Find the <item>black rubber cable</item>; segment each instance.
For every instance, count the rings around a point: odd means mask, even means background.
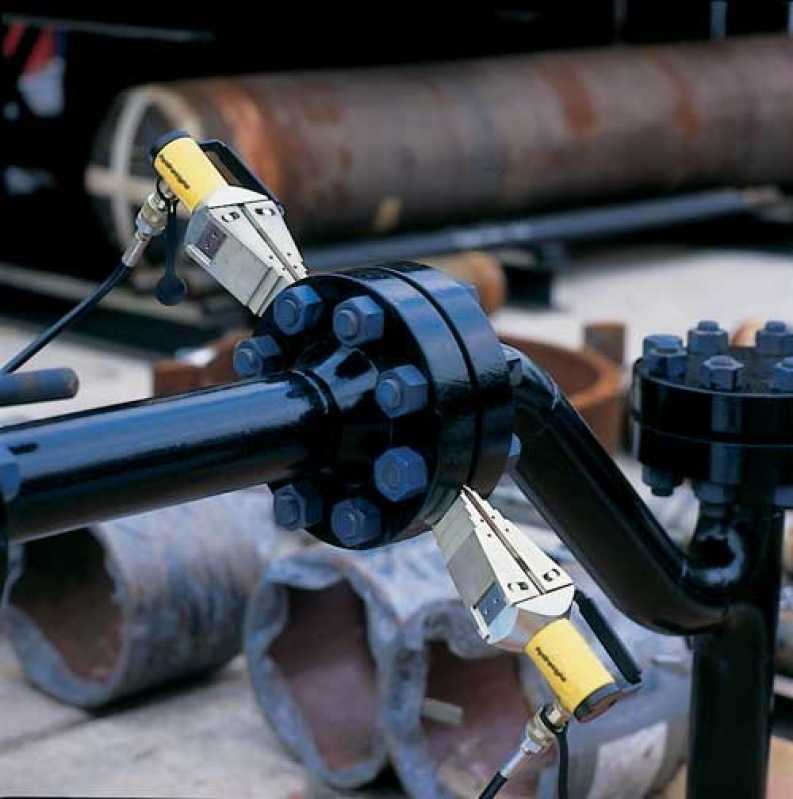
[[[2,373],[13,373],[39,352],[67,327],[77,321],[96,306],[132,269],[123,263],[119,263],[114,270],[103,283],[98,286],[90,295],[42,333],[3,366]]]
[[[556,733],[559,755],[559,760],[557,780],[557,799],[568,799],[568,780],[569,758],[569,751],[567,739],[567,728],[566,726]]]
[[[501,788],[506,783],[507,779],[498,771],[494,776],[479,796],[479,799],[493,799]]]
[[[556,735],[559,754],[559,761],[557,779],[557,799],[568,799],[568,786],[569,752],[567,737],[567,728],[565,725]],[[477,799],[493,799],[507,781],[502,772],[498,770]]]

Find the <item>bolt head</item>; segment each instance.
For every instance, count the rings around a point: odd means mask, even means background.
[[[786,357],[775,365],[772,370],[770,383],[773,391],[782,392],[793,392],[793,357]]]
[[[421,493],[426,487],[428,483],[428,470],[424,458],[416,451],[408,447],[399,447],[388,450],[375,461],[374,468],[374,474],[375,484],[379,492],[390,501],[397,502],[404,501]]]
[[[702,320],[696,326],[688,331],[687,345],[690,353],[709,356],[719,354],[726,353],[729,347],[728,335],[726,331],[719,327],[718,323],[712,320]]]
[[[513,387],[518,386],[522,379],[522,355],[519,350],[508,345],[502,344],[502,352],[505,358],[509,375],[510,383]]]
[[[667,334],[654,334],[645,337],[643,341],[643,355],[646,356],[651,353],[671,354],[681,349],[683,345],[682,340],[679,336]]]
[[[240,378],[259,377],[277,370],[281,367],[282,359],[282,352],[276,340],[271,336],[259,336],[240,341],[235,348],[233,358],[233,369]]]
[[[785,322],[778,320],[771,320],[765,323],[764,328],[758,331],[755,338],[755,342],[757,351],[766,355],[784,356],[793,355],[793,331]]]
[[[743,381],[744,365],[731,356],[727,355],[714,355],[702,363],[700,378],[702,383],[706,388],[725,391],[732,391],[741,388]]]
[[[303,284],[286,289],[279,294],[274,302],[273,316],[276,325],[284,334],[291,335],[300,333],[314,326],[318,321],[322,313],[323,301],[311,286]]]
[[[673,473],[666,470],[648,466],[643,466],[642,471],[642,480],[647,486],[651,488],[653,495],[665,497],[672,495],[676,487],[682,483],[682,479]]]
[[[518,436],[513,434],[511,438],[510,447],[507,459],[506,467],[506,471],[511,472],[516,468],[522,451],[522,445]]]
[[[381,514],[376,505],[363,498],[353,498],[337,503],[333,508],[331,514],[331,526],[335,535],[344,546],[353,547],[368,543],[380,535],[381,527]]]
[[[309,481],[300,481],[281,487],[275,491],[273,497],[273,510],[276,523],[280,526],[289,530],[309,527],[319,522],[322,517],[322,497]]]
[[[428,384],[422,373],[415,367],[411,365],[405,365],[383,372],[378,381],[375,392],[375,398],[378,404],[385,414],[391,418],[397,418],[415,412],[424,408],[428,402],[429,390]]]
[[[644,367],[650,375],[673,380],[681,380],[685,378],[688,365],[687,351],[683,346],[682,339],[678,336],[663,334],[646,336],[643,342],[643,363]]]
[[[358,296],[342,302],[335,308],[333,316],[333,327],[334,333],[340,342],[348,346],[357,346],[372,341],[380,339],[383,335],[385,320],[384,312],[377,303],[367,296]]]

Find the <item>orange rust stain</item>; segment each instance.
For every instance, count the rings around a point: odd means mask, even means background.
[[[303,113],[308,121],[318,124],[336,124],[341,122],[344,116],[344,112],[337,92],[333,86],[319,81],[314,81],[305,85],[302,91],[301,104]]]
[[[215,90],[212,94],[211,103],[233,135],[234,145],[240,155],[251,167],[256,174],[278,195],[286,194],[287,182],[283,173],[282,161],[277,151],[278,135],[267,135],[266,112],[263,103],[249,92],[241,81],[220,79],[213,82]]]
[[[576,66],[571,64],[551,60],[536,64],[536,71],[554,90],[561,104],[564,117],[572,132],[578,135],[586,135],[595,132],[599,126],[597,112],[590,93]]]
[[[658,50],[648,52],[648,57],[653,61],[672,86],[675,98],[675,107],[674,118],[679,128],[684,134],[693,138],[701,132],[702,122],[691,87],[685,76],[668,55]]]

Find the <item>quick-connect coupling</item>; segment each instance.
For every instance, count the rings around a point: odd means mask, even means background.
[[[122,261],[126,266],[131,268],[138,263],[151,239],[163,232],[167,224],[168,212],[168,202],[155,190],[148,196],[138,212],[135,222],[136,228],[133,238],[122,256]]]

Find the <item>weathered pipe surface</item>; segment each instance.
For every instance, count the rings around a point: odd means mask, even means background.
[[[386,765],[387,753],[378,713],[378,672],[401,623],[425,603],[449,600],[457,594],[429,535],[394,546],[365,552],[351,552],[320,544],[271,562],[250,602],[245,629],[245,650],[255,694],[261,709],[287,747],[323,781],[338,788],[354,788],[370,782]]]
[[[502,655],[484,660],[470,642],[473,631],[459,601],[424,605],[400,627],[382,676],[384,728],[392,762],[407,792],[418,799],[475,796],[517,743],[529,709],[539,707],[552,696],[527,659]],[[644,796],[663,788],[674,776],[685,757],[691,660],[681,640],[651,633],[622,616],[563,549],[552,553],[570,572],[577,585],[594,598],[642,665],[645,681],[643,689],[591,724],[570,724],[570,795],[622,799]],[[505,799],[531,795],[543,799],[556,797],[556,757],[550,752],[544,760],[517,773],[502,790]],[[461,710],[457,724],[429,718],[423,709],[428,698]]]
[[[222,666],[240,651],[245,604],[259,577],[275,536],[283,535],[273,523],[271,495],[266,489],[251,489],[92,526],[16,547],[6,617],[9,637],[28,679],[38,688],[64,702],[91,709],[167,682]]]
[[[245,647],[254,689],[262,710],[287,747],[322,780],[346,789],[369,781],[391,760],[408,794],[422,799],[476,795],[517,744],[529,714],[549,697],[539,677],[527,660],[496,651],[482,644],[447,575],[441,557],[429,535],[389,548],[368,552],[343,552],[321,545],[272,562],[249,606]],[[571,785],[584,786],[598,770],[601,783],[610,775],[609,768],[619,760],[620,743],[610,749],[605,766],[599,748],[605,742],[634,743],[633,754],[649,752],[648,758],[631,759],[629,770],[620,772],[626,784],[659,787],[669,780],[684,754],[688,683],[688,659],[681,643],[620,621],[622,633],[630,625],[629,640],[648,669],[647,690],[612,715],[621,719],[602,719],[576,735],[571,764]],[[553,756],[524,768],[504,789],[504,797],[551,796]],[[669,677],[648,661],[657,653],[669,653],[673,672]],[[617,612],[603,603],[613,621]]]
[[[241,76],[143,86],[125,94],[97,141],[95,162],[86,175],[89,192],[111,197],[113,226],[124,241],[131,230],[130,202],[140,202],[151,182],[146,153],[153,138],[167,129],[184,128],[199,138],[217,137],[230,143],[286,204],[290,227],[305,240],[348,234],[376,233],[502,215],[545,205],[695,186],[791,182],[793,173],[793,42],[786,36],[735,38],[718,42],[612,48],[377,69]]]

